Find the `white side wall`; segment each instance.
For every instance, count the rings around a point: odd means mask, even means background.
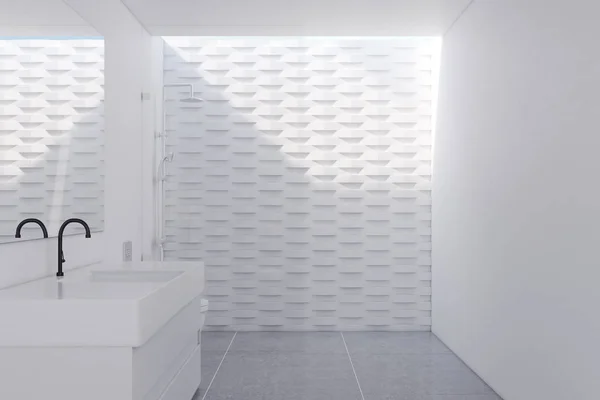
[[[151,194],[153,190],[152,175],[147,173],[153,166],[152,152],[155,108],[153,94],[154,88],[153,65],[153,38],[119,0],[106,0],[100,3],[93,0],[65,0],[73,9],[105,37],[105,88],[106,134],[105,219],[106,243],[105,256],[107,261],[114,262],[122,260],[123,243],[130,240],[133,244],[133,260],[140,260],[143,256],[150,258],[151,246],[143,241],[154,236],[142,233],[154,231],[154,220],[151,215],[153,200]],[[142,101],[142,92],[149,95]]]
[[[600,320],[598,316],[600,271],[598,264],[600,201],[600,136],[597,131],[600,93],[599,4],[590,2],[507,2],[475,2],[444,39],[439,119],[435,145],[433,199],[433,331],[506,400],[594,400],[600,392]]]
[[[152,91],[151,63],[152,57],[152,38],[130,14],[105,35],[106,47],[106,187],[105,211],[106,239],[106,258],[109,262],[122,260],[122,246],[125,241],[133,241],[133,260],[140,260],[142,255],[143,207],[144,168],[152,168],[143,156],[145,135],[152,137],[153,125],[144,123],[145,117],[153,124],[153,104],[149,99],[142,102],[141,95]]]

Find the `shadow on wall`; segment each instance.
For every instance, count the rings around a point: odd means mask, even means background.
[[[284,40],[267,39],[229,40],[184,38],[167,40],[165,48],[165,82],[193,83],[206,102],[200,105],[177,102],[183,94],[169,91],[167,106],[168,151],[174,151],[175,161],[168,166],[166,205],[166,259],[203,260],[206,266],[207,296],[211,305],[206,325],[208,329],[265,330],[430,330],[430,247],[431,101],[420,73],[422,43],[401,39],[385,39],[380,43],[369,40],[331,40],[328,44],[316,39]]]
[[[95,231],[103,229],[103,198],[104,164],[103,143],[104,138],[103,75],[103,39],[29,40],[14,40],[0,40],[0,58],[7,60],[1,71],[0,124],[0,164],[3,168],[0,174],[0,243],[14,241],[15,227],[24,218],[39,218],[47,225],[50,236],[56,236],[60,225],[66,218],[77,217],[86,220]],[[42,235],[36,225],[26,225],[22,231],[23,239],[38,238]],[[68,233],[83,233],[82,227],[69,226]]]

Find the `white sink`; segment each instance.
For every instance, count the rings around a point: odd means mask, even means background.
[[[9,346],[33,347],[112,346],[139,347],[183,308],[192,302],[204,290],[204,265],[200,262],[143,262],[118,265],[98,265],[67,272],[64,278],[49,277],[0,291],[0,347]]]
[[[110,271],[91,271],[91,280],[99,282],[130,282],[134,283],[147,282],[167,282],[176,278],[181,275],[184,271],[138,271],[116,270]]]

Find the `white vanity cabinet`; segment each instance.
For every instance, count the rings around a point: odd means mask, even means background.
[[[200,334],[204,318],[198,318],[206,312],[202,308],[202,300],[198,297],[189,305],[185,308],[142,347],[131,349],[132,361],[132,394],[130,398],[134,400],[180,400],[191,399],[193,395],[200,385],[200,371],[201,367],[200,346]]]
[[[200,383],[201,365],[199,332],[202,328],[203,318],[201,298],[199,297],[181,311],[141,347],[19,347],[0,348],[0,399],[21,400],[45,399],[78,400],[187,400],[192,398]]]
[[[91,343],[55,344],[51,341],[37,345],[0,345],[0,400],[32,400],[36,399],[67,400],[190,400],[200,385],[201,381],[200,333],[202,329],[207,305],[201,298],[202,284],[198,288],[198,295],[189,300],[157,329],[152,326],[152,333],[137,336],[146,338],[144,342],[137,345],[127,342],[130,338],[121,343],[114,336],[107,339],[106,343]],[[145,320],[135,312],[130,315],[138,315],[141,321],[133,321],[139,326],[140,332],[144,333]],[[154,290],[139,298],[140,302],[153,296]],[[62,321],[58,317],[54,323],[69,325],[69,321]],[[153,325],[154,321],[148,319],[147,326]],[[88,328],[81,326],[82,332],[87,333]],[[44,336],[42,332],[37,332],[40,339]],[[128,303],[135,308],[138,303]],[[16,302],[26,301],[17,297]],[[70,328],[77,329],[72,323]],[[75,338],[77,332],[71,332]]]

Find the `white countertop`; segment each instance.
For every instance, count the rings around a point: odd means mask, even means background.
[[[64,278],[58,278],[54,276],[44,278],[0,290],[0,302],[20,300],[62,300],[77,299],[100,300],[140,300],[168,283],[169,282],[100,282],[91,280],[90,276],[93,271],[111,271],[115,270],[132,271],[156,271],[175,270],[184,272],[193,270],[203,264],[195,262],[153,262],[125,263],[115,265],[99,263],[65,272]]]
[[[9,346],[35,347],[40,346],[123,346],[138,347],[144,343],[173,316],[204,291],[204,265],[200,262],[139,262],[116,264],[98,264],[65,272],[64,278],[49,277],[8,288],[0,291],[0,347]]]

